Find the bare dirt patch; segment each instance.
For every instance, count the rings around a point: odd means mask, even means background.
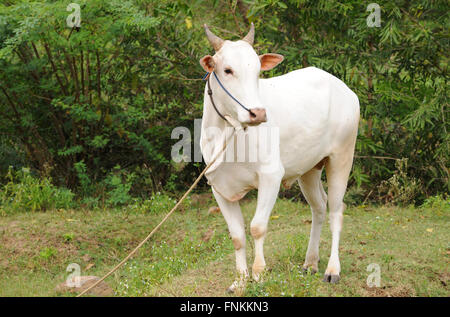
[[[407,286],[403,285],[392,286],[370,287],[366,285],[362,288],[365,289],[367,293],[367,296],[372,297],[408,297],[415,296],[415,291],[411,288]]]

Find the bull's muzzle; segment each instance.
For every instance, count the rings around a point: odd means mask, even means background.
[[[267,121],[266,110],[263,108],[254,108],[250,110],[249,114],[250,118],[249,123],[252,125],[256,125]]]

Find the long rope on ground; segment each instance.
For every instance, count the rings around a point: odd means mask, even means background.
[[[171,215],[179,206],[188,195],[196,186],[200,180],[206,172],[214,163],[222,153],[223,153],[232,137],[233,137],[236,131],[235,129],[224,144],[222,149],[218,152],[214,159],[210,161],[191,186],[180,199],[177,203],[163,219],[147,236],[142,242],[138,244],[136,248],[129,253],[125,258],[106,274],[89,287],[75,297],[80,297],[82,296],[95,287],[104,280],[117,270],[124,264],[145,244],[162,225]]]

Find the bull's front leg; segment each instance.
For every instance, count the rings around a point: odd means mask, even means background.
[[[236,262],[236,268],[238,273],[238,277],[227,290],[230,292],[242,293],[245,287],[248,276],[248,272],[246,258],[246,248],[245,225],[241,210],[238,202],[232,202],[225,199],[212,188],[213,193],[227,224],[235,250]]]
[[[260,281],[260,277],[266,266],[263,249],[264,241],[267,231],[268,223],[271,212],[276,201],[279,190],[282,177],[284,173],[283,169],[282,169],[270,174],[260,174],[259,179],[257,205],[256,211],[251,223],[250,231],[255,243],[255,257],[252,269],[252,276],[255,281]]]

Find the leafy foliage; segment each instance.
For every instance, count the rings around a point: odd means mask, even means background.
[[[400,159],[402,160],[397,160],[396,164],[397,170],[388,180],[382,181],[378,188],[379,193],[379,197],[387,203],[396,203],[402,205],[406,205],[414,202],[414,197],[416,197],[420,191],[421,186],[420,182],[414,178],[407,175],[407,167],[408,159]]]
[[[285,62],[263,76],[273,76],[311,65],[321,68],[342,79],[358,95],[361,105],[361,121],[355,164],[350,183],[356,186],[360,201],[377,185],[394,175],[396,159],[408,158],[407,173],[420,181],[420,187],[411,198],[421,202],[428,196],[449,191],[448,76],[448,2],[427,0],[413,1],[377,1],[381,8],[381,28],[367,26],[367,3],[354,0],[347,1],[327,0],[276,0],[232,1],[76,0],[81,7],[81,28],[67,28],[67,5],[74,1],[42,1],[6,0],[0,6],[0,175],[6,175],[9,166],[26,166],[42,171],[51,165],[54,184],[67,186],[95,204],[103,196],[113,205],[131,202],[132,195],[144,197],[161,190],[175,191],[185,187],[202,168],[202,164],[185,164],[180,171],[170,161],[171,131],[176,126],[193,127],[193,119],[201,117],[204,85],[198,59],[212,51],[203,33],[202,26],[206,22],[220,35],[233,41],[246,34],[250,22],[254,22],[257,30],[255,48],[259,53],[276,52],[285,55]],[[121,166],[123,176],[113,176],[115,166]]]
[[[38,177],[32,176],[29,169],[25,168],[15,173],[11,168],[7,175],[8,182],[0,189],[0,207],[2,212],[11,213],[21,211],[43,211],[51,209],[66,208],[70,208],[73,204],[74,195],[69,189],[56,187],[52,184],[50,179],[46,177]]]

